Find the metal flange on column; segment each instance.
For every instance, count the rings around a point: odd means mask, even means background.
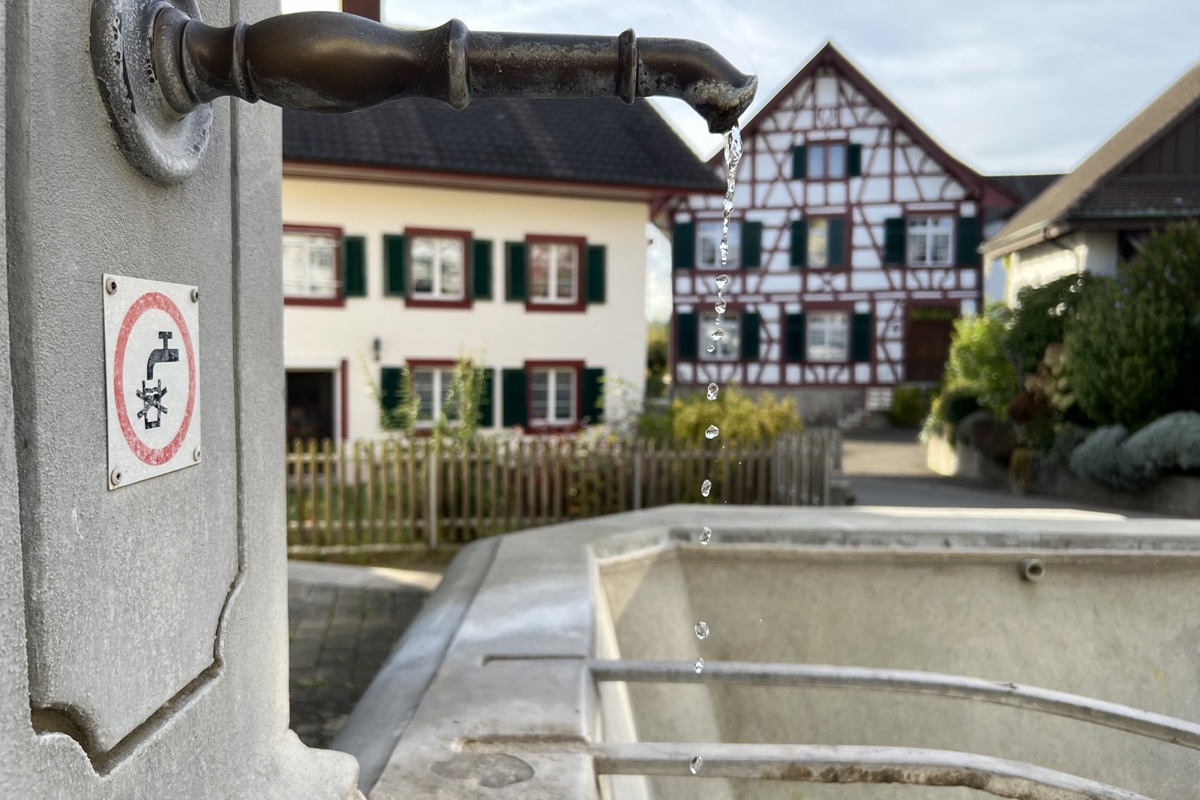
[[[91,21],[91,53],[94,73],[122,150],[133,166],[156,183],[169,185],[181,182],[196,170],[206,152],[214,114],[210,104],[203,104],[186,113],[180,113],[170,106],[159,84],[153,59],[154,25],[160,11],[170,7],[191,18],[199,18],[199,8],[196,0],[94,0]]]

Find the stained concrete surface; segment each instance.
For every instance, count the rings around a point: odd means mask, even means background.
[[[291,726],[304,743],[313,747],[327,747],[400,637],[421,608],[440,576],[428,573],[303,562],[289,562],[288,610],[289,624]]]

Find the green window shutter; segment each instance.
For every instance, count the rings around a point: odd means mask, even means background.
[[[692,312],[677,313],[676,322],[676,353],[679,360],[694,360],[698,358],[698,349],[699,323],[697,315]]]
[[[807,149],[805,145],[798,145],[793,148],[792,167],[792,180],[798,180],[805,179],[807,174]]]
[[[473,276],[472,295],[474,299],[489,300],[493,298],[492,277],[492,242],[487,240],[472,240],[472,254]]]
[[[506,247],[506,268],[507,276],[506,297],[507,301],[524,301],[526,297],[527,251],[527,245],[523,242],[507,242]]]
[[[589,245],[587,249],[586,272],[586,302],[601,304],[606,303],[606,247],[602,245]]]
[[[830,267],[844,267],[846,260],[846,226],[844,218],[829,218],[827,222],[827,262]]]
[[[696,233],[695,224],[690,222],[676,222],[673,233],[672,254],[673,270],[689,270],[695,268],[695,239]]]
[[[855,313],[852,320],[851,337],[851,361],[858,363],[871,362],[874,329],[872,314],[868,313]]]
[[[494,370],[490,368],[476,368],[476,378],[481,384],[479,404],[479,418],[478,427],[483,428],[491,428],[495,426],[494,399]]]
[[[342,243],[343,297],[365,297],[367,293],[365,267],[365,238],[360,236],[345,236]]]
[[[591,425],[603,422],[603,386],[604,368],[584,368],[582,374],[582,415],[588,419]]]
[[[906,261],[906,220],[902,218],[889,218],[884,221],[884,245],[883,264],[888,265],[904,265]]]
[[[977,249],[981,242],[979,220],[975,217],[962,217],[957,220],[957,252],[956,264],[964,266],[977,266],[981,264],[981,256]]]
[[[758,268],[762,266],[762,251],[763,223],[755,221],[742,221],[740,264],[743,268]]]
[[[847,175],[850,177],[860,177],[862,173],[862,155],[863,145],[851,143],[848,147],[847,154]]]
[[[385,282],[384,289],[385,296],[406,296],[407,260],[407,245],[405,235],[385,234],[384,239]]]
[[[791,226],[790,265],[796,268],[803,268],[807,266],[807,220],[803,219],[792,220]]]
[[[526,425],[528,420],[527,411],[527,380],[524,368],[502,369],[502,420],[505,427]]]
[[[806,324],[804,312],[795,314],[787,314],[785,318],[785,361],[806,361]]]
[[[741,316],[741,359],[746,360],[758,360],[760,356],[760,318],[758,312],[743,312]]]
[[[403,427],[402,421],[398,419],[395,410],[401,405],[403,400],[401,393],[403,382],[403,368],[382,367],[380,377],[380,425],[385,430]]]

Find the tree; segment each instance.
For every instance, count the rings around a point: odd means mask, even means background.
[[[1007,417],[1007,405],[1019,390],[1017,378],[1005,348],[1005,341],[1010,312],[1002,304],[993,304],[982,314],[962,318],[955,322],[944,380],[947,390],[971,390],[978,398],[979,404],[999,419]]]
[[[1035,373],[1049,345],[1063,343],[1066,325],[1080,301],[1087,276],[1083,274],[1073,273],[1037,287],[1028,286],[1019,290],[1006,337],[1006,348],[1018,376]]]
[[[669,363],[669,344],[668,327],[666,322],[656,322],[650,324],[648,329],[646,371],[646,383],[645,394],[646,398],[658,398],[666,396],[667,384],[666,376]]]
[[[1124,425],[1132,431],[1171,411],[1200,409],[1200,236],[1200,225],[1193,222],[1174,225],[1148,238],[1138,259],[1120,268],[1116,278],[1091,279],[1065,335],[1070,378],[1079,405],[1094,422],[1103,425]]]

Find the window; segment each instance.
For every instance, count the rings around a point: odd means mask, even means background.
[[[411,297],[415,299],[438,300],[464,300],[466,283],[465,276],[466,264],[464,239],[457,237],[421,235],[413,235],[411,241],[412,286]]]
[[[699,352],[702,360],[730,361],[739,359],[741,354],[740,345],[740,320],[737,314],[724,314],[718,327],[717,322],[717,314],[710,312],[703,317],[699,332]],[[713,338],[715,332],[719,332],[717,338]]]
[[[807,315],[806,340],[806,357],[807,361],[826,362],[842,362],[848,359],[849,315],[845,312],[812,312]]]
[[[530,424],[534,426],[562,425],[575,423],[576,415],[576,370],[568,368],[540,368],[530,370]]]
[[[410,372],[412,389],[418,399],[417,420],[418,425],[430,425],[444,414],[448,421],[458,421],[458,398],[453,395],[454,375],[454,366],[445,367],[414,367]]]
[[[543,242],[531,242],[530,247],[530,286],[529,301],[533,303],[552,304],[575,304],[579,302],[580,262],[580,246],[575,243]]]
[[[340,285],[339,253],[341,234],[339,229],[285,229],[283,236],[283,286],[285,297],[302,301],[341,302]]]
[[[735,269],[739,267],[739,255],[741,251],[741,221],[730,221],[728,235],[728,257],[726,265],[722,268],[720,248],[723,226],[722,221],[711,220],[709,221],[700,221],[697,226],[697,238],[700,267],[710,269]]]
[[[808,144],[807,149],[807,179],[812,180],[838,180],[847,178],[847,145],[843,143],[822,143],[820,144]]]
[[[811,219],[808,225],[807,256],[807,266],[820,268],[829,266],[829,219]]]
[[[907,218],[907,264],[914,266],[934,266],[951,265],[953,261],[953,219],[948,216],[918,216]]]

